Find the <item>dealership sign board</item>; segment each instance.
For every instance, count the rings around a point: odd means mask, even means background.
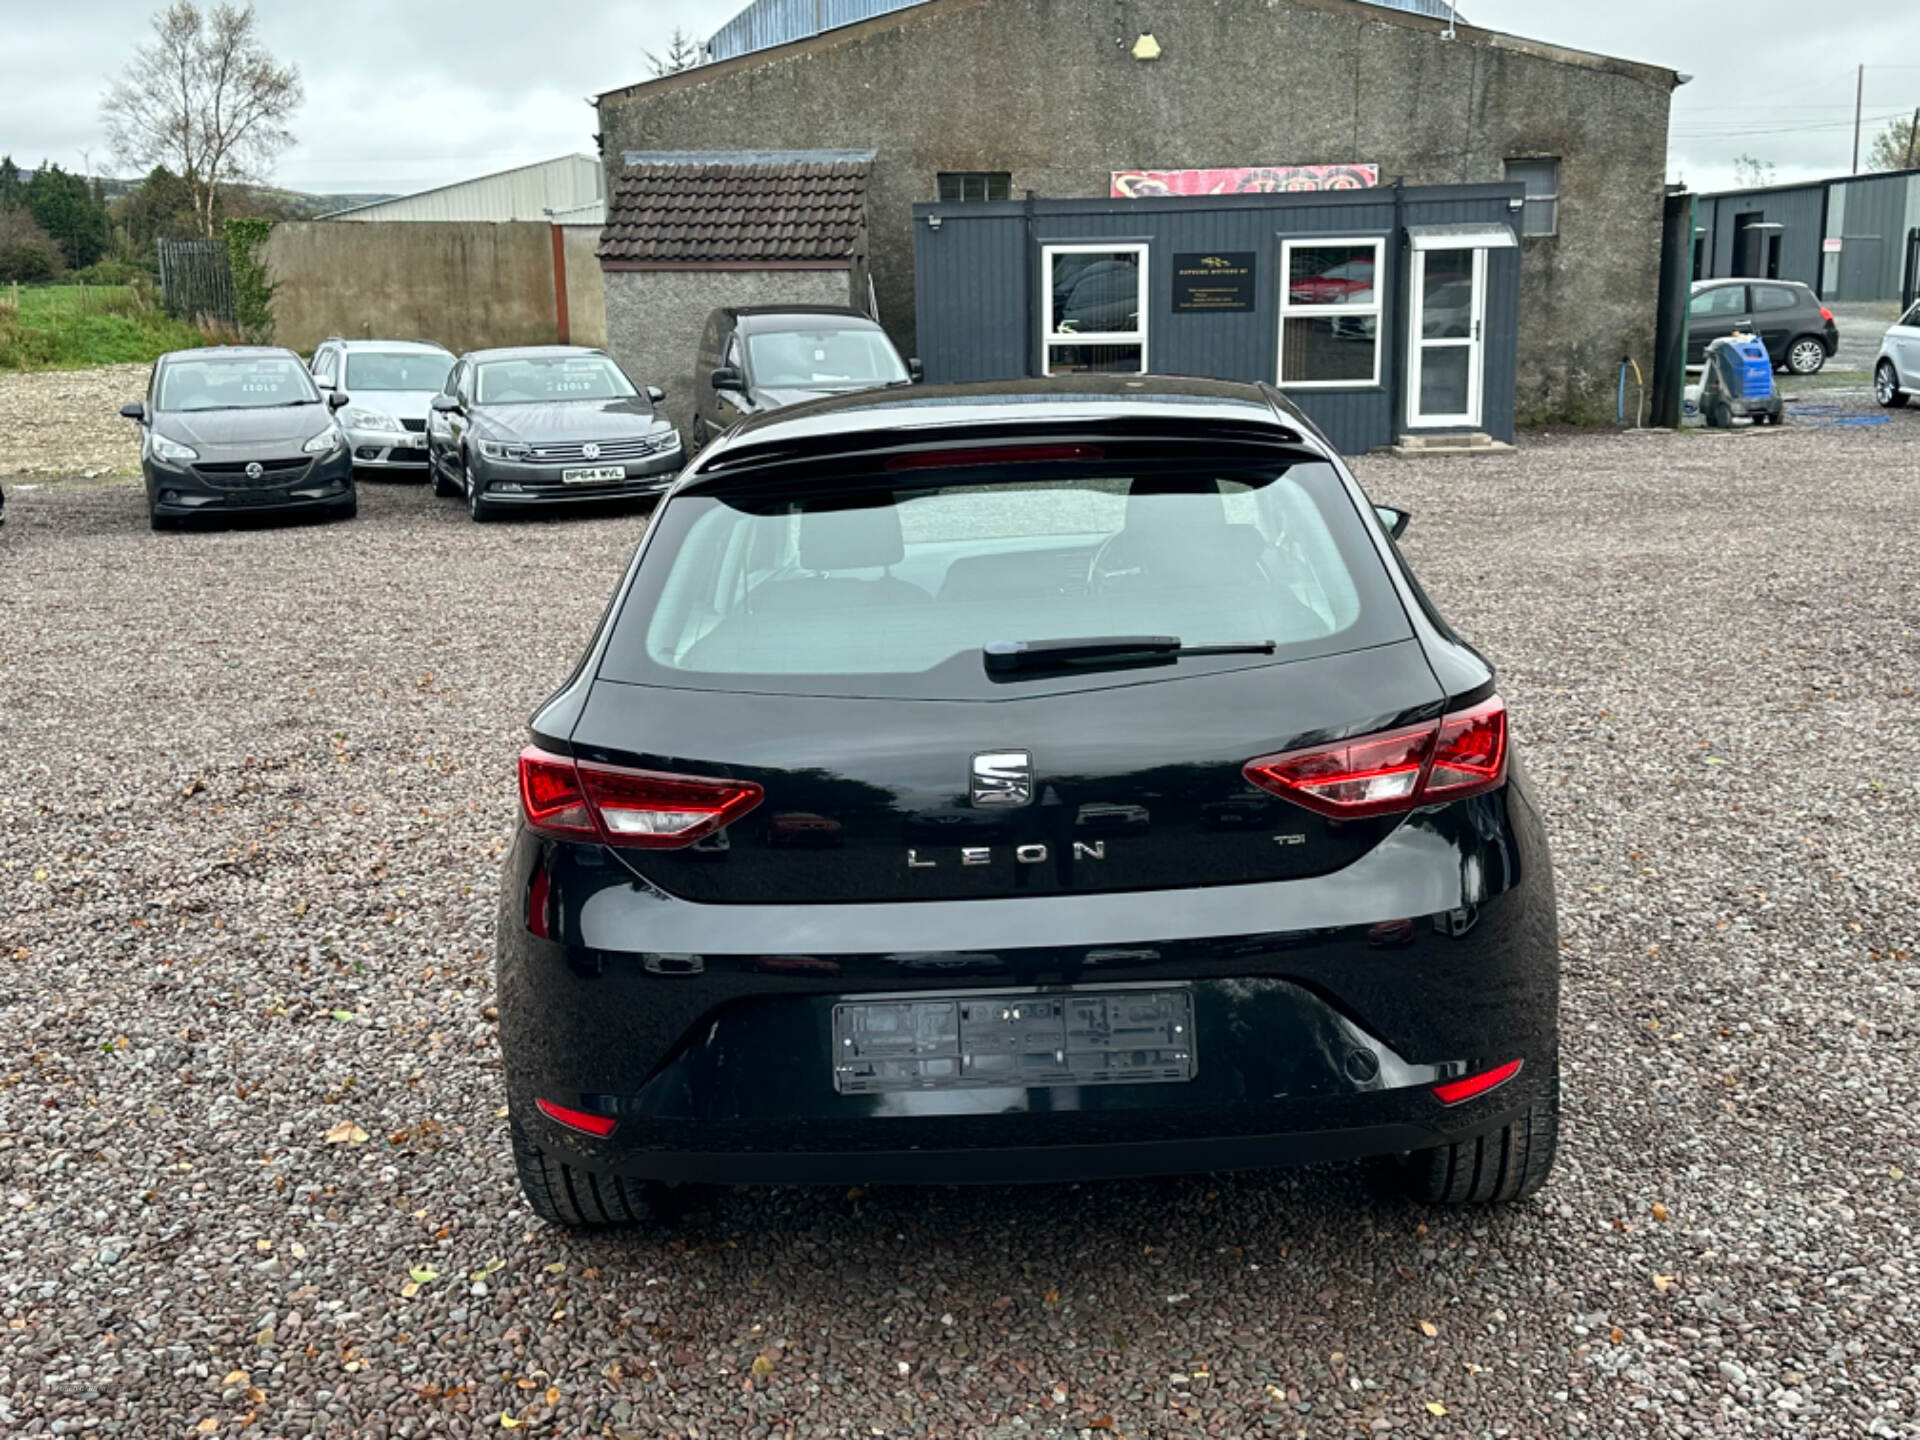
[[[1266,166],[1184,170],[1133,170],[1112,172],[1111,193],[1112,198],[1137,198],[1155,196],[1199,196],[1220,194],[1293,192],[1371,188],[1378,185],[1379,167],[1375,163]]]
[[[1173,309],[1177,312],[1251,311],[1254,307],[1254,278],[1256,257],[1254,252],[1219,252],[1215,253],[1180,253],[1173,256]]]

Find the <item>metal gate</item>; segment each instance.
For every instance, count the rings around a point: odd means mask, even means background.
[[[172,316],[193,323],[212,322],[230,329],[237,324],[231,268],[226,245],[218,240],[157,240],[160,286],[164,308]]]

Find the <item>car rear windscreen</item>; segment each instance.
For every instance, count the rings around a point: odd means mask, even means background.
[[[1036,477],[1033,467],[998,475],[984,468],[944,472],[936,482],[839,492],[808,484],[801,493],[680,496],[667,503],[609,643],[600,675],[607,679],[720,689],[965,698],[996,693],[980,658],[989,642],[1129,636],[1177,637],[1188,645],[1273,643],[1275,653],[1181,662],[1180,674],[1351,650],[1407,637],[1407,618],[1339,475],[1317,460],[1229,474],[1159,465],[1149,473]],[[1110,672],[1077,676],[1080,683],[1114,683]]]

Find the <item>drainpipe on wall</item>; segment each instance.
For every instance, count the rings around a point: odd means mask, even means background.
[[[567,292],[564,227],[550,221],[557,343],[563,345],[570,344],[570,318]]]
[[[1023,200],[1025,246],[1027,258],[1025,269],[1025,299],[1026,339],[1029,349],[1029,377],[1045,374],[1045,344],[1033,322],[1036,315],[1037,273],[1041,264],[1036,238],[1035,192],[1028,188]]]

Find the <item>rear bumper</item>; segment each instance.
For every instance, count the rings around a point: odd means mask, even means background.
[[[605,852],[518,837],[508,857],[497,949],[500,1032],[509,1102],[534,1142],[587,1170],[674,1181],[836,1183],[1067,1179],[1274,1165],[1402,1152],[1462,1139],[1505,1122],[1545,1084],[1557,1052],[1558,944],[1549,866],[1538,821],[1508,790],[1416,816],[1356,866],[1313,880],[1181,891],[868,906],[694,905],[648,888]],[[835,1079],[834,1007],[851,999],[1058,995],[1174,985],[1193,997],[1193,1077],[1174,1081],[846,1093]],[[1520,1058],[1527,1063],[1508,1084],[1456,1107],[1440,1104],[1432,1085]],[[536,1098],[614,1119],[613,1134],[593,1139],[538,1112]]]

